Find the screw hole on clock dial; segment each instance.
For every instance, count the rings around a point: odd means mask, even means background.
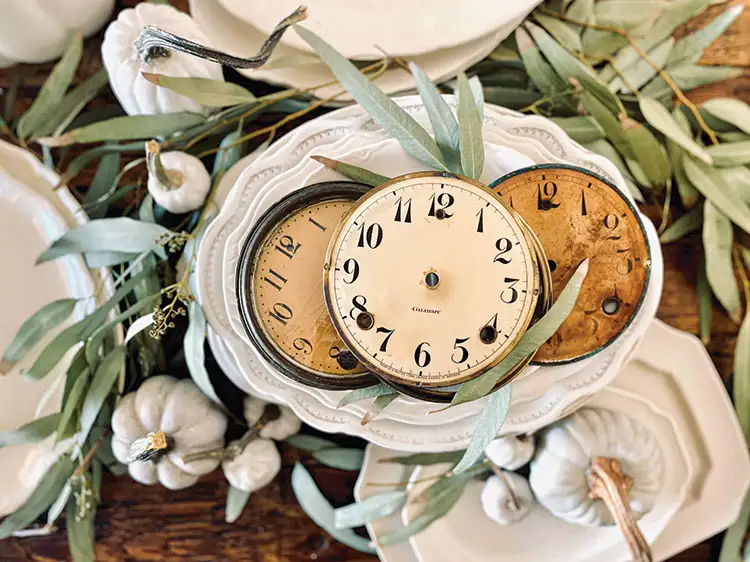
[[[429,271],[425,277],[425,283],[429,289],[436,289],[440,283],[440,279],[438,275],[435,271]]]
[[[557,267],[557,263],[554,260],[548,259],[548,263],[550,271],[550,272],[554,272],[555,271]]]
[[[620,309],[621,305],[621,301],[617,297],[612,296],[605,298],[602,302],[602,309],[604,313],[611,316],[616,314]]]
[[[357,367],[358,362],[354,355],[350,351],[346,351],[339,354],[336,359],[342,369],[347,370],[351,370]]]
[[[497,338],[498,332],[493,326],[488,325],[481,328],[480,333],[480,340],[486,344],[490,344],[494,342]]]
[[[356,318],[356,322],[359,328],[363,330],[369,330],[373,327],[374,323],[374,318],[372,314],[365,311],[358,314]]]

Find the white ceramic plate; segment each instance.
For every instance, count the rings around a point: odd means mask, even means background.
[[[458,4],[450,0],[382,0],[378,1],[310,0],[306,3],[308,16],[304,24],[347,57],[353,59],[378,59],[384,51],[393,56],[413,56],[457,46],[487,35],[528,14],[541,0],[515,0],[511,2],[498,2],[490,0],[470,0]],[[298,0],[276,0],[272,2],[249,2],[245,0],[218,0],[228,12],[266,35],[270,34],[278,22],[295,10],[299,5]],[[302,51],[311,52],[311,47],[294,34],[284,34],[281,43]]]
[[[234,55],[247,57],[256,54],[267,35],[229,13],[217,0],[190,0],[190,13],[208,39],[212,47]],[[465,43],[451,48],[437,50],[410,59],[422,68],[433,81],[439,82],[451,78],[484,58],[521,23],[526,13],[504,26],[492,29],[486,36],[476,37]],[[306,52],[280,44],[269,64],[281,64],[282,59],[288,61],[290,65],[238,71],[249,78],[302,89],[318,86],[334,79],[328,67]],[[395,67],[377,79],[377,87],[390,94],[414,89],[414,83],[410,73]],[[316,96],[326,98],[339,92],[342,88],[336,85],[316,90]],[[299,41],[295,32],[287,32],[284,37],[293,37]],[[352,98],[345,93],[337,100],[347,100]],[[381,59],[383,54],[379,52],[373,59]]]
[[[36,246],[40,251],[69,228],[85,223],[88,219],[78,203],[66,187],[56,188],[60,179],[56,173],[45,167],[30,152],[0,140],[0,174],[3,193],[13,190],[20,194],[19,205],[23,206],[15,220],[32,216],[33,227],[27,223],[14,226],[13,240],[27,240],[19,236],[17,228],[25,228],[30,237],[29,246],[22,244],[23,254],[19,249],[17,257],[25,260],[25,268],[6,276],[1,298],[5,323],[0,328],[0,347],[4,348],[22,322],[45,303],[57,298],[76,297],[92,297],[97,285],[102,283],[101,300],[107,300],[113,293],[112,280],[107,270],[88,271],[80,257],[71,256],[62,258],[30,270],[36,258]],[[61,399],[62,379],[66,365],[65,359],[55,371],[39,382],[34,383],[24,380],[16,367],[10,374],[0,378],[0,431],[12,429],[33,420],[36,414],[45,415],[57,410]],[[46,469],[56,459],[52,441],[48,440],[36,445],[0,449],[0,515],[13,510],[27,498]],[[94,302],[90,299],[78,306],[71,321],[92,310]],[[14,313],[12,319],[6,309],[6,301],[13,297]],[[28,214],[32,210],[21,201],[34,204],[33,215]],[[4,217],[0,222],[0,230],[5,231],[6,223]],[[15,307],[16,302],[24,303],[25,311]],[[0,244],[0,251],[5,257],[6,248]],[[122,341],[122,333],[118,330],[117,337]]]
[[[307,155],[317,153],[333,156],[329,151],[336,146],[352,148],[352,136],[361,139],[362,154],[379,154],[366,148],[387,140],[388,136],[356,107],[336,111],[302,126],[274,145],[242,175],[226,204],[225,209],[207,231],[198,254],[198,291],[209,321],[226,345],[224,363],[243,366],[237,369],[247,379],[244,389],[288,403],[310,424],[326,431],[350,432],[390,447],[414,450],[457,449],[466,446],[473,430],[474,416],[484,405],[479,401],[438,414],[425,416],[432,406],[416,400],[399,400],[378,419],[363,428],[359,423],[367,404],[353,404],[341,410],[334,407],[342,394],[297,385],[268,369],[242,340],[244,332],[235,331],[229,316],[236,315],[231,281],[232,263],[237,259],[238,243],[250,227],[258,205],[281,174],[294,186],[302,186],[307,178],[326,179],[325,172],[310,167],[311,173],[287,174],[288,170],[305,170]],[[508,432],[530,431],[555,419],[579,403],[609,381],[632,345],[627,343],[644,331],[647,320],[654,315],[661,289],[662,263],[655,229],[646,221],[653,254],[653,276],[642,312],[643,322],[637,322],[612,346],[584,364],[540,369],[546,376],[528,375],[518,381],[514,403],[505,427]],[[550,161],[570,162],[592,169],[622,186],[623,182],[613,165],[605,159],[588,153],[570,141],[561,130],[546,120],[488,106],[485,119],[486,138],[509,139],[520,152],[527,144],[535,161],[545,157]],[[392,161],[404,166],[405,155],[395,158],[365,160],[364,164],[387,175],[403,171],[388,168]],[[426,115],[417,97],[399,99],[399,103],[420,122],[427,123]],[[222,264],[228,264],[227,277],[222,276]],[[442,430],[438,432],[426,427],[440,424]],[[349,153],[354,159],[356,150]]]
[[[610,385],[647,400],[668,416],[683,439],[693,474],[683,505],[656,540],[652,547],[656,561],[663,561],[721,531],[733,523],[739,514],[741,504],[750,483],[750,460],[745,442],[721,379],[705,349],[696,337],[670,327],[658,320],[653,320],[631,360]],[[354,492],[358,500],[389,488],[371,487],[372,482],[398,482],[404,475],[393,472],[403,469],[397,465],[377,463],[377,459],[398,454],[393,451],[370,445]],[[374,540],[401,525],[399,516],[395,515],[374,522],[367,527]],[[402,546],[380,552],[382,562],[415,562],[417,557]],[[558,542],[559,562],[581,562],[579,550],[566,550],[565,544]],[[436,544],[457,559],[449,544],[440,537],[435,538]],[[499,559],[504,550],[500,549],[488,557],[472,558],[473,562]],[[530,537],[523,533],[521,537],[531,541],[548,533],[543,530]],[[526,562],[526,555],[512,560]],[[496,526],[492,528],[504,532],[502,528]],[[471,541],[471,536],[463,540]]]
[[[578,562],[625,562],[630,559],[630,553],[617,526],[595,527],[575,525],[555,517],[540,505],[536,503],[524,519],[513,525],[501,526],[488,518],[481,509],[480,496],[484,483],[475,479],[468,485],[463,495],[450,512],[423,532],[409,539],[420,562],[450,562],[460,560],[503,562],[560,560],[560,553],[564,552],[567,560]],[[604,388],[586,405],[627,415],[648,429],[655,438],[661,452],[663,465],[662,484],[652,509],[641,518],[639,526],[646,540],[652,544],[683,504],[693,475],[693,470],[683,436],[679,434],[675,423],[649,401],[629,392],[614,388]],[[410,493],[416,494],[430,485],[429,480],[451,467],[447,465],[434,465],[416,469],[411,477],[415,483]],[[413,504],[407,504],[402,514],[403,523],[407,523],[420,513]],[[545,536],[544,541],[531,538]]]

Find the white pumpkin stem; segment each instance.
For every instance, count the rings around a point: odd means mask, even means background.
[[[508,507],[512,510],[516,512],[520,511],[521,507],[517,497],[510,485],[506,476],[503,470],[488,458],[487,459],[492,470],[505,487],[508,495],[509,504]]]
[[[631,478],[623,474],[619,460],[603,457],[594,457],[588,476],[588,482],[590,490],[590,497],[603,500],[625,538],[632,555],[634,562],[652,562],[652,555],[651,550],[640,529],[630,507],[629,496],[634,483]]]
[[[151,460],[166,452],[169,446],[169,442],[166,436],[162,431],[150,433],[143,437],[136,439],[131,445],[127,461],[129,463],[137,461],[146,461]]]
[[[171,190],[181,188],[184,178],[183,174],[176,170],[169,170],[164,167],[160,155],[160,146],[156,141],[152,140],[146,143],[146,163],[149,174],[154,176],[166,189]]]

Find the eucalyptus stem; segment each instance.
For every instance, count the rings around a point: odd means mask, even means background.
[[[566,96],[574,92],[574,88],[570,88],[559,92],[555,92],[552,94],[543,97],[529,105],[517,111],[523,113],[528,111],[536,113],[536,109],[541,105],[553,101],[558,98]]]
[[[686,97],[684,93],[667,72],[653,61],[646,51],[640,47],[625,29],[615,26],[585,22],[545,8],[539,8],[542,12],[555,18],[584,28],[597,30],[615,33],[625,38],[638,55],[641,58],[649,64],[672,90],[680,102],[686,106],[691,111],[700,127],[709,137],[714,145],[719,143],[716,133],[710,128],[701,115],[699,109]]]
[[[299,6],[294,12],[277,24],[272,32],[263,44],[257,55],[248,58],[236,57],[220,51],[215,50],[153,26],[145,26],[134,46],[143,61],[148,63],[151,59],[171,56],[170,50],[178,51],[216,63],[236,68],[251,69],[258,68],[267,62],[284,33],[290,26],[307,18],[305,6]]]

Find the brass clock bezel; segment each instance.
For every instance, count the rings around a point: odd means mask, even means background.
[[[330,375],[318,372],[291,361],[282,352],[267,334],[256,314],[256,307],[252,299],[253,291],[252,277],[258,253],[270,234],[289,216],[311,205],[334,200],[350,200],[354,203],[363,195],[372,189],[369,185],[348,181],[328,181],[314,184],[295,191],[274,204],[257,222],[243,241],[238,260],[236,285],[237,295],[237,304],[243,326],[252,343],[264,358],[280,372],[291,379],[309,386],[326,390],[347,390],[361,388],[377,384],[378,380],[368,372],[354,375]],[[311,270],[310,275],[317,276],[320,272]]]
[[[530,166],[513,171],[506,174],[489,184],[489,188],[494,190],[499,187],[502,183],[522,174],[542,170],[565,170],[574,171],[591,177],[607,186],[623,201],[630,212],[634,216],[635,221],[643,236],[645,242],[646,258],[644,262],[645,273],[644,280],[644,289],[634,307],[630,317],[617,334],[597,348],[575,357],[561,360],[546,360],[542,361],[533,359],[531,365],[545,366],[566,365],[587,359],[599,353],[614,343],[629,327],[637,316],[643,305],[651,277],[652,255],[651,248],[648,242],[648,235],[638,209],[633,203],[612,181],[597,173],[582,167],[568,164],[545,163]],[[520,212],[514,209],[517,214],[523,218]]]
[[[500,363],[515,347],[531,324],[541,295],[539,267],[533,267],[533,278],[532,283],[535,290],[531,292],[532,304],[527,316],[521,323],[522,327],[514,337],[503,353],[480,371],[452,381],[448,384],[428,384],[414,385],[406,384],[387,373],[383,372],[367,358],[348,345],[348,333],[341,324],[335,313],[334,297],[331,292],[332,274],[335,268],[334,261],[334,249],[346,223],[352,215],[371,198],[401,182],[417,178],[453,179],[461,181],[480,189],[498,202],[518,224],[522,232],[534,265],[538,266],[535,249],[530,239],[534,234],[516,212],[511,208],[489,187],[477,181],[458,174],[442,171],[427,171],[406,174],[396,177],[385,183],[373,188],[342,216],[341,220],[332,234],[327,251],[323,275],[323,285],[326,305],[333,325],[340,338],[360,362],[374,375],[386,383],[401,391],[406,387],[406,393],[416,397],[418,393],[409,392],[410,388],[421,390],[461,384],[478,376]]]

